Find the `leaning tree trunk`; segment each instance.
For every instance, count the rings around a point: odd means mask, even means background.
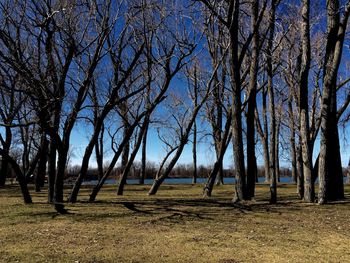
[[[139,180],[139,184],[142,185],[144,184],[146,176],[146,166],[147,142],[147,136],[149,127],[149,123],[147,123],[147,126],[145,130],[142,142],[142,149],[141,166],[141,172]]]
[[[187,131],[183,138],[181,138],[179,147],[177,149],[174,156],[173,157],[170,162],[167,166],[165,170],[159,169],[156,178],[153,183],[150,190],[149,189],[148,195],[155,195],[157,192],[160,186],[163,182],[170,174],[172,170],[176,164],[181,155],[187,141],[188,137]],[[191,122],[190,125],[192,126]]]
[[[295,133],[295,128],[293,108],[292,101],[292,97],[291,94],[288,103],[289,124],[290,134],[290,150],[291,166],[292,164],[291,170],[291,174],[293,182],[296,183],[297,181],[297,156],[296,152]]]
[[[273,204],[277,202],[277,183],[275,161],[275,145],[276,141],[275,136],[276,138],[275,132],[276,132],[275,128],[276,122],[275,117],[274,98],[274,94],[272,81],[272,77],[269,77],[269,86],[270,108],[270,148],[270,156],[269,154],[270,165],[269,169],[270,173],[270,203]]]
[[[193,184],[196,184],[197,182],[197,127],[196,118],[193,123],[193,142],[192,146],[193,166],[193,181],[192,179]],[[197,67],[195,65],[194,72],[194,88],[193,93],[194,91],[194,95],[192,98],[192,99],[195,109],[198,105],[198,91],[199,87],[198,86]]]
[[[199,111],[207,99],[210,93],[209,90],[211,90],[207,87],[206,93],[205,95],[200,102],[194,109],[191,117],[185,128],[183,133],[180,138],[180,142],[176,151],[173,157],[169,163],[164,171],[162,171],[162,165],[160,168],[157,173],[156,177],[148,194],[151,195],[155,195],[157,192],[160,186],[163,182],[170,174],[177,162],[180,157],[187,142],[194,123],[196,120]],[[208,85],[210,88],[210,86],[212,79],[211,79]],[[164,161],[170,156],[168,155],[167,154],[166,159],[162,160]]]
[[[95,201],[97,195],[104,184],[112,172],[119,158],[123,151],[124,147],[129,141],[134,131],[137,126],[139,121],[137,120],[131,125],[129,127],[126,133],[125,132],[125,136],[119,146],[117,151],[115,153],[109,166],[105,172],[104,173],[103,177],[99,180],[97,184],[93,189],[90,195],[89,201],[91,202]],[[149,116],[152,112],[154,108],[148,112]]]
[[[117,195],[123,195],[124,187],[126,183],[127,177],[133,164],[135,158],[138,151],[140,147],[146,131],[149,121],[149,115],[147,115],[141,128],[139,132],[139,134],[133,150],[131,154],[127,164],[124,169],[118,186]]]
[[[15,173],[17,178],[17,180],[20,186],[24,201],[27,204],[32,203],[31,195],[30,194],[28,189],[26,180],[24,175],[22,172],[20,167],[17,163],[12,157],[8,155],[8,153],[1,148],[0,149],[0,156],[2,156],[2,159],[6,159]]]
[[[101,130],[100,138],[95,142],[95,152],[97,165],[98,173],[98,179],[101,179],[103,175],[103,168],[104,146],[103,137],[104,131],[104,127],[102,127]]]
[[[128,113],[127,104],[126,102],[121,104],[121,112],[123,115],[123,117],[122,122],[124,127],[123,130],[123,136],[125,137],[128,130],[130,126],[128,118]],[[125,145],[122,153],[121,160],[121,171],[125,171],[124,170],[127,165],[129,157],[130,147],[130,141],[128,141]],[[121,174],[120,176],[122,176]]]
[[[268,127],[267,112],[267,91],[263,90],[263,96],[262,100],[263,108],[263,133],[261,133],[262,142],[263,146],[264,158],[264,164],[265,178],[265,182],[270,182],[270,164],[269,147],[269,143],[268,145],[269,139]]]
[[[203,197],[210,197],[212,192],[215,181],[218,173],[219,173],[220,169],[222,166],[224,156],[228,146],[231,139],[232,134],[230,133],[232,117],[231,113],[229,111],[229,115],[227,116],[223,137],[221,142],[220,147],[219,155],[210,174],[206,184],[205,185],[203,191]]]

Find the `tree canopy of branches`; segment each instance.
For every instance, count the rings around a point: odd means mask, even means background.
[[[127,181],[141,154],[140,183],[145,181],[150,144],[157,144],[164,150],[157,170],[152,168],[153,183],[147,194],[154,195],[175,168],[184,152],[192,145],[193,167],[193,183],[197,183],[197,166],[200,159],[199,147],[207,147],[214,157],[203,191],[203,197],[210,197],[215,184],[224,184],[224,166],[231,166],[235,181],[233,201],[238,202],[254,199],[259,164],[264,166],[265,182],[270,184],[270,203],[276,203],[282,155],[297,187],[297,197],[309,203],[317,201],[321,204],[344,198],[344,186],[340,132],[347,134],[350,98],[350,79],[346,74],[347,61],[350,55],[348,48],[347,28],[350,11],[350,1],[328,0],[325,4],[312,0],[291,1],[279,0],[231,0],[227,1],[205,0],[160,1],[154,0],[63,1],[31,0],[13,1],[5,0],[0,3],[0,187],[5,187],[9,177],[15,174],[26,204],[32,202],[28,184],[34,182],[36,191],[47,189],[48,202],[55,204],[58,211],[64,211],[64,201],[76,202],[82,185],[93,165],[92,160],[96,159],[98,181],[90,195],[90,201],[94,201],[107,179],[114,176],[118,182],[117,194],[122,195]],[[64,185],[77,140],[77,131],[83,129],[85,136],[84,149],[77,168],[73,174],[73,185],[66,197]],[[232,151],[232,161],[224,165],[225,153]]]

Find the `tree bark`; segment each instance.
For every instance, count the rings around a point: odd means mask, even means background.
[[[193,127],[193,145],[192,149],[193,163],[193,178],[192,183],[195,184],[197,183],[197,125],[195,120]]]
[[[280,170],[279,153],[279,141],[281,120],[279,119],[277,122],[276,126],[275,147],[275,165],[277,181],[280,182]]]
[[[337,99],[336,95],[337,81],[337,76],[341,59],[347,24],[350,12],[350,0],[346,3],[341,21],[340,20],[340,10],[339,1],[327,1],[327,41],[323,77],[323,88],[321,112],[321,143],[319,161],[319,184],[318,203],[323,204],[328,202],[328,200],[343,198],[343,180],[339,144],[339,137],[337,123]]]
[[[264,90],[263,91],[263,96],[262,100],[263,108],[263,122],[264,136],[261,136],[262,138],[263,143],[264,159],[265,180],[265,182],[270,182],[270,165],[269,146],[269,136],[268,129],[267,110],[267,96],[268,92]]]
[[[40,192],[41,189],[44,185],[45,181],[46,169],[47,163],[48,145],[48,141],[45,134],[42,134],[41,137],[40,150],[40,154],[37,169],[35,180],[35,188],[36,192]]]
[[[67,159],[69,148],[69,146],[63,146],[59,151],[58,159],[57,164],[57,171],[55,179],[54,190],[53,202],[56,203],[62,203],[63,201],[64,187],[64,180],[66,169]]]
[[[303,0],[301,14],[302,18],[301,29],[301,39],[302,43],[301,54],[301,66],[300,70],[299,91],[299,98],[300,130],[300,134],[302,145],[302,153],[304,181],[304,201],[310,203],[314,202],[315,193],[314,190],[314,186],[312,178],[312,153],[310,150],[310,139],[309,118],[308,95],[308,81],[311,58],[310,35],[310,26],[309,22],[310,10],[310,0]]]
[[[54,199],[54,188],[56,173],[56,159],[57,155],[56,150],[56,144],[53,140],[51,137],[49,146],[48,165],[48,203],[52,203]]]
[[[147,137],[149,126],[149,122],[146,127],[145,130],[142,142],[142,149],[141,166],[141,172],[139,182],[140,185],[144,185],[145,180],[146,176],[146,165],[147,143]]]
[[[262,110],[263,126],[261,125],[260,118],[258,111],[259,110],[256,110],[255,115],[255,119],[258,135],[259,133],[260,140],[263,147],[264,165],[265,182],[267,183],[270,182],[270,174],[269,166],[270,168],[269,150],[269,146],[268,141],[269,137],[268,130],[267,113],[266,106],[266,101],[267,93],[265,89],[263,87],[262,96]]]
[[[241,66],[239,60],[239,49],[238,44],[240,3],[241,1],[235,1],[232,13],[232,18],[229,19],[230,23],[230,28],[231,58],[230,64],[231,68],[232,101],[232,132],[233,154],[233,159],[235,166],[235,176],[236,180],[235,189],[235,194],[232,202],[238,202],[242,200],[246,200],[247,195],[246,184],[246,178],[244,158],[243,143],[243,137],[242,130],[243,132],[241,110],[242,106],[241,97],[241,76],[240,72]]]
[[[252,51],[250,69],[249,95],[248,100],[248,109],[246,118],[247,130],[247,146],[246,150],[247,154],[247,199],[252,199],[255,195],[255,186],[257,171],[256,157],[255,148],[255,116],[256,106],[257,84],[257,79],[259,64],[258,66],[259,58],[259,30],[255,29],[258,18],[259,1],[255,0],[257,1],[252,1],[251,12],[252,10],[251,29],[253,33],[252,47]]]
[[[297,148],[297,193],[298,197],[302,200],[304,199],[304,181],[303,166],[301,142],[299,140],[299,145]]]
[[[102,127],[101,130],[99,138],[95,143],[95,152],[97,165],[98,173],[98,179],[102,178],[104,172],[103,170],[103,166],[104,146],[103,138],[104,136],[104,127]]]
[[[270,203],[273,204],[277,202],[277,185],[276,174],[275,159],[275,155],[276,129],[275,131],[276,123],[275,109],[274,102],[275,104],[274,98],[273,75],[273,64],[272,57],[273,43],[275,28],[275,18],[276,0],[271,0],[271,11],[269,25],[269,32],[267,54],[267,64],[268,86],[269,101],[270,121],[270,157],[269,155],[270,163]]]
[[[292,168],[291,166],[291,174],[293,182],[297,183],[297,156],[296,152],[295,133],[295,120],[293,111],[292,96],[290,95],[288,103],[289,122],[290,136],[290,155]]]
[[[0,187],[1,187],[5,186],[7,175],[8,177],[9,167],[9,160],[8,162],[7,158],[2,158],[1,162],[0,173]],[[4,151],[6,155],[9,155],[10,154],[10,150],[12,139],[12,132],[10,127],[6,127],[5,130],[5,140],[3,144],[3,151]]]
[[[228,146],[231,139],[232,134],[230,132],[232,117],[230,111],[228,116],[227,117],[225,126],[224,131],[223,138],[220,145],[220,149],[219,156],[216,161],[210,174],[206,184],[205,185],[203,191],[203,197],[209,197],[211,196],[216,177],[222,165],[223,158]]]
[[[4,160],[5,158],[11,166],[15,173],[17,178],[17,180],[20,186],[22,195],[24,200],[24,203],[28,204],[32,203],[32,199],[28,189],[26,180],[24,175],[22,172],[20,167],[17,163],[12,157],[7,154],[8,153],[1,148],[0,149],[0,154]]]
[[[135,143],[134,148],[131,154],[127,164],[124,169],[118,185],[117,195],[123,195],[124,187],[126,183],[127,177],[129,173],[137,153],[140,147],[146,131],[149,121],[149,115],[147,115],[141,128],[140,129],[138,137],[136,142]]]

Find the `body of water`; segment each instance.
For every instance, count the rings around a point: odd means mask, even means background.
[[[165,179],[164,184],[192,184],[192,178],[169,178]],[[234,184],[235,182],[235,178],[231,177],[227,177],[229,178],[224,178],[224,184]],[[291,183],[293,182],[291,177],[281,177],[280,180],[281,183]],[[83,185],[96,185],[98,181],[96,180],[91,180],[87,181],[84,181]],[[106,180],[105,184],[110,185],[118,184],[116,179],[109,179],[107,180]],[[137,179],[128,179],[126,184],[131,184],[131,185],[135,184],[139,184],[139,180]],[[207,178],[197,178],[197,184],[204,184],[207,182]],[[145,179],[145,183],[146,185],[150,185],[152,184],[154,180],[152,179]],[[265,178],[263,177],[259,177],[259,183],[263,183],[265,182]]]

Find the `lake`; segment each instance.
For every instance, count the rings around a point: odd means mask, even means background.
[[[164,184],[192,184],[192,178],[169,178],[165,179]],[[224,178],[224,184],[234,184],[235,182],[235,178],[231,177],[227,177],[229,178]],[[292,183],[292,178],[290,177],[281,177],[280,180],[281,183]],[[87,185],[96,185],[98,181],[96,180],[87,180],[82,184]],[[107,180],[106,180],[105,184],[110,185],[118,184],[116,179],[109,179]],[[137,179],[128,179],[126,184],[139,184],[139,180]],[[207,182],[207,178],[197,178],[197,183],[200,184],[204,184]],[[146,185],[150,185],[153,183],[153,179],[145,179],[145,183]],[[259,177],[259,183],[263,183],[265,182],[265,178],[263,177]]]

